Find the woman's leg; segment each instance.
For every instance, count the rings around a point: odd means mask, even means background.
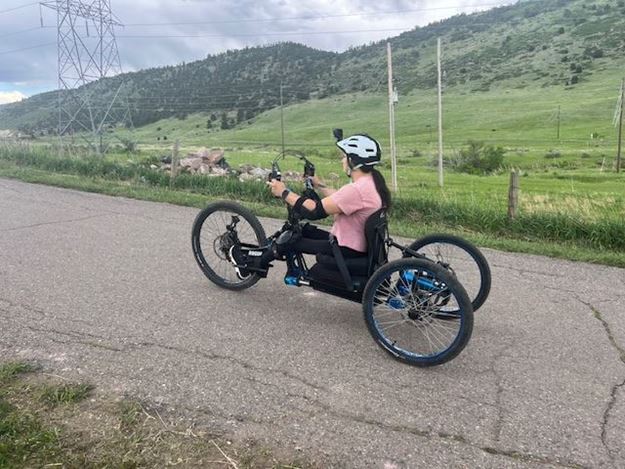
[[[275,246],[276,252],[270,249],[261,257],[261,265],[266,267],[268,263],[275,259],[288,253],[301,253],[313,255],[320,254],[333,255],[333,248],[329,241],[330,233],[307,223],[302,230],[302,237],[296,241],[284,246]],[[359,252],[346,247],[339,246],[344,258],[363,257],[366,253]]]
[[[306,224],[302,229],[302,237],[315,240],[328,240],[330,233],[311,224]]]
[[[322,240],[306,238],[302,237],[290,247],[291,252],[300,252],[313,255],[318,254],[333,255],[334,251],[332,246],[329,240]],[[365,256],[366,253],[359,252],[346,247],[339,246],[344,258],[352,258]]]

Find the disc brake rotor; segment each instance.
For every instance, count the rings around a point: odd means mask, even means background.
[[[229,261],[227,256],[230,248],[233,244],[232,239],[231,241],[230,233],[224,233],[223,235],[217,236],[213,242],[213,249],[218,258],[225,261]]]

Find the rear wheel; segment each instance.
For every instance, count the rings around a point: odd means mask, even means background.
[[[368,281],[362,300],[365,319],[370,332],[377,343],[396,358],[412,365],[424,367],[442,364],[456,357],[466,346],[471,336],[473,325],[473,311],[469,297],[456,278],[443,268],[427,260],[415,258],[394,261],[379,268]]]
[[[195,258],[202,272],[214,283],[221,287],[232,290],[240,290],[248,288],[255,284],[260,278],[257,274],[250,274],[242,275],[238,273],[232,261],[231,250],[235,244],[254,246],[262,246],[266,241],[265,231],[257,217],[247,209],[239,204],[227,201],[218,201],[210,204],[197,215],[192,228],[192,247]],[[227,227],[232,226],[234,222],[234,230]]]
[[[491,273],[488,263],[483,255],[476,246],[464,239],[456,236],[444,234],[432,234],[417,240],[408,247],[441,266],[455,275],[467,292],[471,301],[474,311],[478,310],[488,298],[491,286]],[[403,257],[411,257],[406,252]]]

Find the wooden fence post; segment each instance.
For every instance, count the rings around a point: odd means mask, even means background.
[[[512,220],[516,218],[518,209],[519,189],[519,174],[517,170],[512,170],[511,172],[509,189],[508,198],[508,219]]]
[[[178,156],[179,150],[179,140],[176,140],[174,144],[172,152],[170,176],[170,188],[172,187],[174,179],[177,175],[178,171],[179,155]]]

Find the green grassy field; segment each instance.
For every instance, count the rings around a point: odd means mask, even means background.
[[[424,91],[401,98],[396,108],[399,164],[398,178],[399,192],[404,197],[435,195],[446,200],[475,201],[482,204],[491,204],[505,211],[509,170],[514,167],[521,170],[522,208],[528,212],[540,211],[574,213],[588,219],[624,215],[624,179],[613,172],[616,153],[616,129],[611,126],[620,79],[620,70],[609,67],[574,87],[557,86],[545,88],[494,89],[488,92],[472,92],[462,86],[449,89],[445,96],[445,156],[452,159],[469,139],[476,139],[506,148],[504,166],[498,173],[487,177],[446,173],[444,190],[440,192],[432,163],[436,155],[436,104],[434,91]],[[366,131],[380,139],[388,157],[388,119],[386,99],[384,95],[360,94],[308,102],[288,107],[284,111],[286,146],[311,156],[322,175],[340,171],[340,165],[331,159],[335,153],[330,132],[332,127],[343,127],[347,132]],[[271,110],[249,123],[242,123],[235,129],[220,131],[206,129],[207,115],[193,115],[184,120],[168,119],[137,129],[133,136],[145,152],[156,154],[169,153],[174,140],[180,140],[184,150],[202,146],[227,148],[228,159],[234,166],[245,163],[267,166],[280,145],[280,111]],[[560,139],[556,139],[558,106],[560,106]],[[298,163],[294,162],[291,169],[299,169]],[[560,156],[547,159],[547,153]],[[591,139],[591,133],[600,137]]]
[[[514,88],[506,81],[506,87],[494,88],[487,92],[472,92],[468,86],[457,86],[444,91],[444,128],[446,151],[451,153],[469,139],[478,139],[519,151],[556,149],[575,151],[596,150],[611,158],[615,155],[616,132],[612,124],[623,68],[612,61],[575,86],[534,87]],[[384,94],[363,93],[310,101],[290,106],[284,109],[285,140],[288,147],[330,149],[332,145],[331,128],[340,127],[349,132],[367,132],[379,139],[386,151],[388,147],[388,116],[387,99]],[[153,148],[166,148],[177,138],[186,146],[267,146],[275,148],[281,143],[280,110],[274,109],[263,114],[250,123],[241,123],[236,128],[223,131],[217,129],[220,121],[215,121],[210,131],[206,128],[207,114],[192,115],[183,120],[172,118],[159,121],[136,130],[133,137],[143,146]],[[418,91],[401,97],[396,107],[396,124],[398,155],[409,155],[416,149],[424,152],[435,151],[437,118],[436,89]],[[557,140],[557,111],[560,105],[561,132]],[[598,133],[600,139],[590,139],[591,133]]]
[[[454,231],[490,246],[603,262],[608,257],[615,256],[609,263],[620,265],[625,248],[625,175],[615,173],[616,137],[612,121],[620,79],[618,70],[609,67],[573,87],[492,89],[488,92],[473,92],[461,86],[445,91],[445,161],[453,160],[469,139],[476,139],[505,148],[503,166],[492,174],[482,176],[453,172],[447,164],[444,188],[439,188],[433,163],[436,157],[435,92],[425,91],[402,97],[397,107],[398,191],[395,195],[394,230],[410,237],[433,227]],[[280,147],[280,112],[277,108],[231,130],[206,130],[207,115],[198,114],[182,119],[166,119],[135,130],[131,137],[138,142],[138,153],[119,152],[120,140],[131,135],[119,129],[107,137],[119,148],[103,158],[91,157],[56,158],[41,139],[23,151],[7,147],[0,153],[5,175],[24,178],[27,171],[36,171],[40,180],[44,172],[98,180],[106,187],[111,180],[125,187],[150,185],[157,191],[173,190],[215,198],[226,197],[258,205],[259,213],[281,215],[280,207],[260,183],[241,183],[235,178],[211,178],[185,175],[170,183],[168,174],[148,167],[170,153],[174,140],[180,140],[182,156],[199,147],[225,147],[227,160],[233,168],[246,163],[268,168]],[[332,127],[342,127],[347,132],[366,131],[381,140],[386,158],[381,168],[390,183],[386,99],[383,95],[363,94],[336,97],[293,105],[284,109],[286,147],[306,154],[315,164],[322,179],[337,174],[332,183],[338,186],[346,182],[331,135]],[[506,218],[510,169],[521,171],[520,213],[514,222]],[[302,171],[301,161],[291,158],[281,163],[283,170]],[[556,140],[556,109],[560,106],[561,115],[560,140]],[[155,200],[170,200],[171,193],[157,195]]]
[[[624,177],[613,173],[583,174],[589,170],[579,170],[577,179],[571,179],[575,174],[567,174],[566,179],[558,179],[550,172],[522,177],[521,209],[518,218],[512,221],[507,219],[507,173],[487,177],[462,174],[449,174],[445,188],[439,189],[435,182],[436,174],[427,165],[419,164],[424,158],[400,159],[400,174],[405,178],[422,181],[417,186],[401,190],[394,198],[394,206],[391,216],[391,229],[394,234],[415,238],[434,231],[452,232],[471,239],[482,246],[625,266],[625,224],[623,218],[625,203],[620,189],[624,183]],[[0,176],[115,195],[201,207],[211,200],[223,198],[241,201],[260,215],[282,217],[285,211],[280,202],[272,198],[262,182],[241,182],[235,177],[210,178],[205,176],[182,174],[172,181],[168,172],[149,168],[159,158],[153,153],[144,151],[137,154],[110,154],[105,157],[57,157],[48,148],[26,147],[0,147]],[[235,150],[228,152],[227,158],[232,166],[253,161],[262,166],[267,166],[275,154],[269,151]],[[323,176],[337,170],[338,159],[317,156],[318,173]],[[284,162],[282,170],[301,169],[301,162],[293,158]],[[347,181],[343,176],[333,182],[337,186]],[[602,193],[595,188],[602,184]]]

